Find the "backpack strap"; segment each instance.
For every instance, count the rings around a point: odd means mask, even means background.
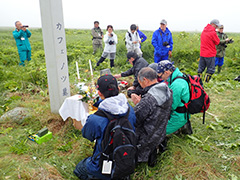
[[[170,80],[170,84],[171,84],[177,79],[182,79],[186,80],[189,85],[189,80],[187,79],[187,75],[185,74],[182,75],[184,76],[178,76],[176,77],[172,80]],[[184,113],[188,112],[186,107],[184,106],[180,107],[177,107],[175,111],[179,113]],[[185,101],[181,99],[181,101],[184,105],[185,104],[187,103]],[[191,92],[190,95],[191,96]],[[189,98],[191,99],[191,97]]]
[[[128,32],[128,36],[129,34],[130,41],[132,41],[132,37],[129,31]]]

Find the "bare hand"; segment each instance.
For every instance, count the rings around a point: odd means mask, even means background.
[[[138,42],[136,41],[131,42],[134,44],[135,44]]]
[[[22,30],[25,31],[26,31],[26,27],[22,27]]]
[[[134,90],[135,88],[136,87],[132,86],[127,89],[128,90]]]
[[[121,77],[121,74],[117,74],[113,76],[116,78],[117,79]]]
[[[132,95],[131,93],[131,98],[133,102],[135,105],[139,103],[141,99],[141,96],[133,93]]]
[[[168,54],[171,59],[172,56],[172,51],[169,51]]]

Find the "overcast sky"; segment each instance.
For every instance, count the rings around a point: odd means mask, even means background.
[[[213,19],[218,19],[225,27],[224,32],[240,32],[240,12],[239,8],[240,0],[195,0],[170,0],[166,1],[154,0],[137,1],[125,0],[118,1],[102,0],[62,0],[63,4],[63,11],[65,28],[89,29],[93,27],[93,21],[98,20],[102,29],[105,29],[109,24],[113,25],[114,29],[129,29],[130,25],[134,23],[138,24],[141,30],[156,30],[159,26],[161,19],[166,19],[168,23],[168,28],[172,31],[202,31],[205,26]],[[0,26],[14,27],[14,22],[18,20],[31,27],[41,27],[41,21],[39,0],[0,0]]]

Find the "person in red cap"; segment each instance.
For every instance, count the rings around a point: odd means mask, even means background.
[[[215,70],[215,59],[217,51],[216,50],[216,44],[217,46],[220,42],[220,40],[218,37],[216,32],[216,28],[220,26],[219,21],[216,19],[214,19],[205,27],[201,34],[200,56],[200,58],[198,69],[198,74],[200,78],[202,78],[202,74],[206,67],[207,69],[206,74],[204,80],[204,82],[209,82],[209,81],[211,78],[212,74],[214,74]]]
[[[82,136],[87,139],[91,141],[97,140],[96,141],[94,149],[92,156],[84,159],[78,163],[73,173],[79,178],[84,180],[87,179],[110,179],[110,177],[102,174],[101,171],[102,171],[99,164],[100,154],[103,150],[101,144],[103,139],[104,133],[109,121],[107,117],[100,116],[96,114],[89,115],[84,126],[82,130]],[[119,90],[116,78],[111,75],[103,75],[98,79],[97,84],[98,93],[101,99],[97,104],[99,109],[115,117],[121,116],[119,117],[125,116],[130,108],[128,119],[132,126],[134,131],[135,129],[136,117],[133,109],[128,103],[127,99],[125,95],[121,93],[119,95]]]

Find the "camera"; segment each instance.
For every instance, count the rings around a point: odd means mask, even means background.
[[[163,46],[168,46],[169,44],[166,40],[164,43],[163,41]]]
[[[230,39],[228,43],[233,43],[234,42],[233,39]]]
[[[30,26],[26,25],[23,25],[20,27],[24,28],[28,28]]]
[[[113,45],[114,43],[114,41],[110,40],[109,43],[109,45]]]

